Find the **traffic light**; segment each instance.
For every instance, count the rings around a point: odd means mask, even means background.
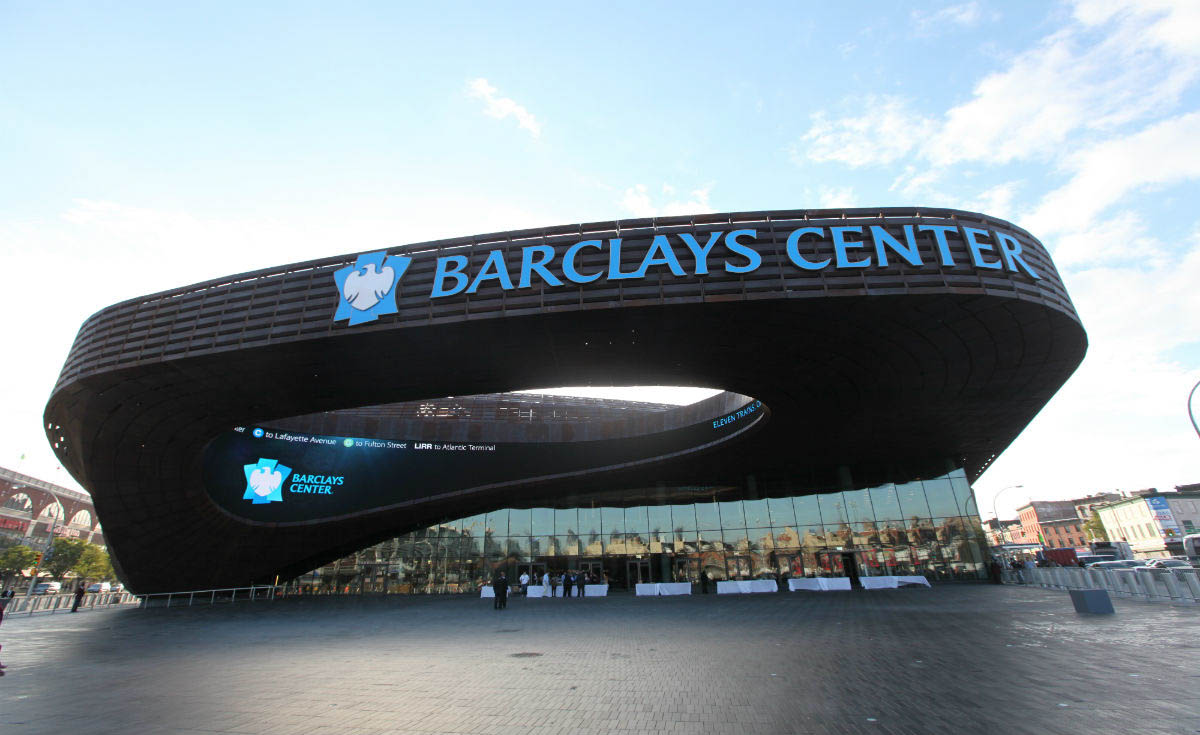
[[[43,553],[39,551],[36,555],[35,562],[35,566],[36,566],[40,564],[43,558]]]

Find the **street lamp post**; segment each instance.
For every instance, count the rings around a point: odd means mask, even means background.
[[[52,553],[54,538],[54,533],[56,529],[58,519],[57,515],[53,515],[50,526],[45,551],[38,556],[34,566],[31,579],[27,589],[25,606],[32,614],[32,605],[30,601],[33,589],[37,583],[40,566],[46,555]],[[64,515],[66,511],[66,506],[56,494],[43,488],[43,490],[51,495],[54,499],[58,507],[61,508]],[[31,521],[36,526],[37,519],[35,516]]]
[[[1005,487],[998,491],[993,497],[993,513],[994,519],[997,525],[997,530],[1000,540],[1003,540],[1003,532],[1002,532],[997,509],[997,503],[999,496],[1007,490],[1014,489],[1023,488],[1023,484],[1018,484]]]
[[[1197,381],[1189,393],[1187,404],[1189,418],[1198,437],[1200,437],[1200,425],[1198,425],[1194,414],[1192,410],[1192,401],[1195,393],[1200,386],[1200,381]]]

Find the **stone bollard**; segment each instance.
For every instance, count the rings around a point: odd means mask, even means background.
[[[1083,614],[1114,614],[1115,610],[1107,590],[1101,589],[1074,589],[1069,591],[1070,596],[1076,612]]]

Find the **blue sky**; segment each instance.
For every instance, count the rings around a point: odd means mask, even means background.
[[[0,242],[6,339],[22,355],[9,361],[0,464],[69,485],[40,434],[40,413],[77,327],[89,313],[121,299],[214,277],[308,258],[485,231],[647,215],[792,207],[932,205],[981,210],[1024,226],[1050,246],[1091,338],[1091,352],[1079,373],[977,485],[983,508],[997,488],[1021,482],[1024,495],[1059,497],[1090,491],[1200,481],[1200,445],[1184,413],[1186,393],[1200,373],[1200,212],[1200,4],[1193,2],[1091,0],[1082,2],[864,4],[611,4],[592,8],[525,4],[517,11],[492,4],[298,3],[177,4],[0,2],[0,210]]]

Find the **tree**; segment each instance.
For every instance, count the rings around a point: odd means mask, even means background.
[[[1101,519],[1098,513],[1095,513],[1083,526],[1088,538],[1092,540],[1103,541],[1109,540],[1105,529]]]
[[[80,539],[59,538],[54,540],[51,551],[43,562],[43,568],[56,579],[61,581],[64,575],[76,567],[84,550],[90,544]]]
[[[101,547],[89,543],[83,550],[77,563],[73,569],[81,579],[105,580],[113,576],[113,570],[108,555]]]
[[[0,552],[0,572],[6,585],[12,576],[20,573],[34,565],[36,558],[36,552],[26,546],[20,545],[13,545]]]

